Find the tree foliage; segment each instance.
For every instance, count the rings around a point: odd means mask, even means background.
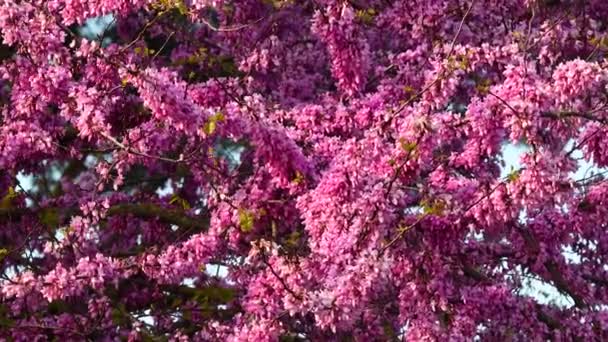
[[[608,206],[608,185],[600,173],[608,164],[608,25],[607,0],[345,0],[341,1],[249,0],[3,0],[0,9],[0,339],[19,341],[188,341],[315,341],[608,340]],[[506,144],[525,147],[519,165],[504,173]],[[552,288],[557,301],[544,301],[528,292],[531,282]],[[597,173],[580,177],[580,163],[591,165]]]

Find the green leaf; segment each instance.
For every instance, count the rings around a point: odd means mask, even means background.
[[[193,320],[192,319],[192,310],[183,310],[182,312],[182,316],[184,320],[189,321]]]
[[[276,223],[273,219],[271,222],[271,231],[273,238],[276,238],[278,234],[278,228]]]
[[[491,80],[489,79],[483,79],[478,82],[477,82],[475,87],[477,91],[483,95],[484,95],[488,93],[491,85]]]
[[[201,288],[196,290],[195,299],[199,302],[203,301],[204,303],[210,302],[229,303],[235,296],[235,292],[233,289],[216,286],[207,286],[209,287]]]
[[[517,181],[520,175],[520,170],[514,170],[512,166],[511,171],[506,177],[508,182],[513,182]]]
[[[241,231],[245,232],[246,233],[252,231],[255,222],[255,218],[254,214],[250,211],[245,209],[241,209],[240,211],[239,209],[239,223]]]
[[[168,337],[164,336],[157,336],[152,334],[152,333],[145,331],[140,331],[140,336],[139,336],[142,342],[163,342],[168,341]]]
[[[172,298],[170,307],[172,308],[176,308],[180,307],[183,303],[183,302],[182,298],[176,296]]]
[[[439,200],[422,200],[420,204],[423,210],[423,213],[427,215],[436,215],[438,216],[443,215],[444,209],[445,209],[445,205],[443,201]]]
[[[111,314],[111,318],[113,323],[119,326],[123,326],[127,325],[130,321],[130,319],[125,307],[124,303],[120,303],[117,307],[112,309]]]
[[[177,204],[181,206],[183,210],[187,210],[191,208],[191,207],[188,201],[182,198],[178,195],[177,194],[173,194],[171,199],[169,202],[169,204]]]
[[[402,138],[398,141],[400,141],[400,145],[403,150],[407,152],[411,152],[415,150],[417,147],[417,143],[408,141],[403,138]]]
[[[295,334],[291,333],[283,335],[282,334],[279,338],[279,342],[294,342],[305,341],[304,339],[299,337]]]
[[[175,7],[181,15],[187,15],[188,13],[188,9],[184,1],[176,1],[176,3]]]
[[[416,89],[408,85],[403,87],[403,91],[407,94],[414,94],[416,93]]]
[[[214,121],[210,121],[206,123],[204,129],[205,133],[209,135],[213,133],[215,131],[216,127],[216,122]]]
[[[285,243],[288,247],[297,247],[299,243],[301,237],[301,233],[298,231],[293,231],[286,240]]]
[[[9,253],[9,251],[5,248],[0,248],[0,261],[2,261]]]
[[[205,287],[197,288],[181,285],[176,288],[176,292],[184,296],[186,300],[193,300],[201,304],[215,303],[219,303],[224,304],[229,302],[234,299],[236,294],[234,289],[211,285]]]
[[[293,183],[297,185],[301,184],[305,179],[304,175],[301,172],[297,171],[296,170],[296,175],[292,182]]]
[[[242,76],[243,74],[239,69],[237,64],[233,58],[221,56],[220,55],[219,60],[220,70],[218,71],[217,76],[222,77],[233,77]]]
[[[120,310],[114,308],[113,310],[112,308],[111,317],[112,321],[114,324],[121,325],[121,322],[123,322],[123,318],[124,316]]]
[[[219,112],[214,115],[210,117],[208,121],[206,122],[204,128],[203,126],[203,131],[208,135],[209,135],[213,134],[216,129],[218,121],[219,122],[223,122],[225,119],[224,113]]]
[[[45,208],[40,211],[38,215],[40,222],[49,228],[54,228],[60,225],[59,215],[58,212],[56,208]]]
[[[9,187],[8,190],[7,194],[0,200],[0,208],[6,208],[4,209],[11,208],[13,205],[13,200],[18,197],[18,195],[15,191],[13,187]]]
[[[372,24],[377,13],[376,12],[373,8],[370,8],[366,10],[358,10],[356,13],[356,17],[363,23],[368,25]]]
[[[389,338],[389,341],[399,341],[399,340],[396,333],[394,328],[391,324],[389,320],[385,319],[382,325],[384,330],[385,336]]]
[[[183,16],[187,15],[188,13],[188,8],[184,1],[182,0],[159,0],[155,5],[156,8],[163,11],[167,11],[174,10],[179,14]]]

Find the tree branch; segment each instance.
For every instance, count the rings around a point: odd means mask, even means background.
[[[112,206],[108,211],[108,216],[121,215],[132,215],[139,218],[148,219],[158,218],[161,222],[178,226],[184,229],[208,228],[210,216],[206,212],[195,217],[187,216],[183,210],[175,209],[168,209],[153,204],[145,203],[143,204],[123,204]]]
[[[581,112],[571,111],[561,111],[559,112],[544,112],[540,114],[544,117],[555,118],[559,119],[560,118],[566,118],[571,117],[582,118],[591,121],[600,123],[604,125],[608,125],[608,120],[594,116],[592,113]]]
[[[579,295],[577,291],[573,290],[561,273],[556,263],[552,260],[548,260],[543,264],[549,273],[549,277],[554,286],[561,292],[570,296],[578,308],[585,308],[587,304],[583,296]],[[522,236],[526,244],[533,254],[538,254],[540,251],[540,247],[538,242],[531,232],[519,227],[518,230]]]
[[[198,229],[205,229],[208,227],[210,218],[207,212],[194,216],[188,216],[183,210],[177,209],[166,208],[150,203],[128,203],[126,204],[118,204],[110,207],[107,212],[107,216],[132,215],[141,219],[152,219],[157,218],[163,223],[175,225],[185,230]],[[20,220],[23,216],[30,216],[37,217],[39,211],[28,208],[0,208],[0,222],[12,222]],[[74,208],[67,208],[62,211],[69,216],[78,210]],[[42,208],[45,209],[54,209],[61,210],[60,208]]]

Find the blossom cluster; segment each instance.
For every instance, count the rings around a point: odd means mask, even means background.
[[[471,341],[591,341],[608,340],[608,187],[604,177],[608,163],[608,2],[604,0],[565,1],[495,0],[294,1],[272,0],[195,1],[191,0],[1,0],[0,11],[0,340],[21,341],[191,341]],[[508,146],[519,146],[524,151],[515,168],[505,170]],[[551,289],[550,300],[530,293],[532,283]]]

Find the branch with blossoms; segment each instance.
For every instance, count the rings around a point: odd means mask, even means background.
[[[608,14],[598,0],[573,4],[562,1],[456,1],[328,2],[260,1],[211,3],[198,1],[7,0],[0,3],[0,205],[0,339],[17,340],[341,340],[606,340],[606,236],[608,190],[601,170],[592,177],[576,177],[581,160],[602,169],[608,165],[606,106],[608,28],[598,25]],[[552,287],[554,297],[568,304],[544,304],[529,292],[528,279]],[[507,145],[526,144],[520,166],[504,177]],[[273,246],[260,256],[257,241]]]

